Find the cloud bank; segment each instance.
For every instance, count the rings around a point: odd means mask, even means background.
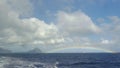
[[[69,11],[59,10],[55,13],[54,14],[56,15],[54,19],[56,20],[52,22],[46,22],[43,20],[33,16],[34,12],[33,4],[28,0],[1,0],[0,3],[0,43],[0,47],[11,50],[14,52],[22,52],[34,49],[34,48],[38,48],[42,50],[44,52],[48,52],[48,51],[59,47],[76,46],[76,45],[83,46],[89,46],[99,48],[105,48],[109,50],[118,51],[119,51],[120,46],[119,45],[120,36],[119,38],[120,31],[120,27],[119,21],[120,23],[120,18],[117,16],[108,16],[107,19],[112,22],[108,23],[103,23],[104,19],[103,18],[99,19],[99,22],[103,22],[98,24],[97,24],[94,22],[93,21],[90,16],[89,16],[84,12],[80,10],[73,11],[67,12]],[[115,46],[116,44],[117,48],[113,46]]]

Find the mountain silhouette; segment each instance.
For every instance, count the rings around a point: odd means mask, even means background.
[[[0,48],[0,53],[13,53],[11,51],[3,48]]]
[[[42,52],[39,48],[35,48],[29,51],[27,52],[30,53],[42,53]]]

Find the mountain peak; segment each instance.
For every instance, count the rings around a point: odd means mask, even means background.
[[[11,51],[3,48],[0,48],[0,53],[11,53]]]
[[[35,48],[29,51],[27,52],[30,53],[42,53],[42,52],[39,48]]]

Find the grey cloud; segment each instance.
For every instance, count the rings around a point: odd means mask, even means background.
[[[53,24],[47,24],[43,21],[36,18],[20,18],[20,16],[25,14],[28,13],[30,12],[28,11],[32,11],[31,6],[29,5],[31,5],[28,0],[24,1],[22,0],[18,1],[14,0],[4,0],[0,1],[0,9],[1,7],[0,12],[0,44],[1,44],[0,46],[7,48],[8,46],[12,47],[10,49],[14,48],[12,49],[14,50],[18,49],[18,48],[23,48],[23,44],[25,46],[30,45],[29,47],[33,48],[32,47],[32,46],[37,44],[42,45],[43,45],[43,44],[39,43],[42,41],[44,44],[44,45],[50,45],[57,44],[55,43],[60,44],[58,43],[64,42],[64,40],[62,41],[62,36],[58,35],[58,31],[57,27]],[[37,43],[35,44],[31,43],[35,41],[35,40],[37,40]],[[13,45],[17,45],[15,46]],[[15,48],[15,47],[17,48],[16,49]],[[22,50],[24,49],[20,49]],[[25,7],[27,8],[24,8]],[[31,45],[32,44],[34,45]]]
[[[27,17],[31,16],[33,13],[33,6],[31,2],[29,1],[31,0],[6,0],[8,5],[10,5],[10,8],[19,14],[20,16]]]
[[[100,27],[94,23],[90,17],[88,15],[81,11],[67,12],[63,11],[59,11],[57,14],[57,23],[49,23],[49,24],[42,20],[36,18],[30,17],[32,18],[28,18],[25,16],[29,16],[29,10],[31,14],[32,10],[33,11],[31,3],[30,4],[29,0],[24,1],[22,0],[1,0],[0,3],[0,43],[0,47],[10,49],[15,52],[15,51],[19,52],[20,51],[27,51],[37,47],[41,49],[43,51],[45,51],[57,48],[58,47],[63,47],[79,45],[80,46],[86,46],[102,48],[111,49],[113,48],[113,50],[116,48],[118,50],[114,45],[117,45],[119,48],[120,36],[119,38],[120,32],[120,26],[119,21],[120,23],[120,18],[116,16],[110,17],[110,20],[113,21],[109,24],[105,23],[100,23],[103,25],[100,25]],[[98,39],[99,41],[94,40],[93,36],[91,39],[90,34],[95,37],[95,35],[99,35],[100,39],[101,38],[105,36],[109,37],[113,37],[113,39],[105,38],[103,39],[105,40]],[[102,20],[100,20],[100,22],[104,21]],[[23,18],[20,17],[23,16]],[[23,3],[22,5],[20,4]],[[98,34],[101,33],[103,34]],[[109,36],[108,34],[109,32]],[[24,8],[25,7],[27,8]],[[104,32],[101,32],[102,31]]]

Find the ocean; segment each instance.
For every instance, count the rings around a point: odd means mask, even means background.
[[[14,54],[16,53],[12,54],[0,54],[0,68],[120,68],[120,54],[118,53],[119,54],[115,53],[111,54],[112,53],[57,53],[43,54],[45,53],[37,54],[38,53],[34,54],[27,54],[23,53],[22,55],[22,53],[16,54],[18,53]]]

